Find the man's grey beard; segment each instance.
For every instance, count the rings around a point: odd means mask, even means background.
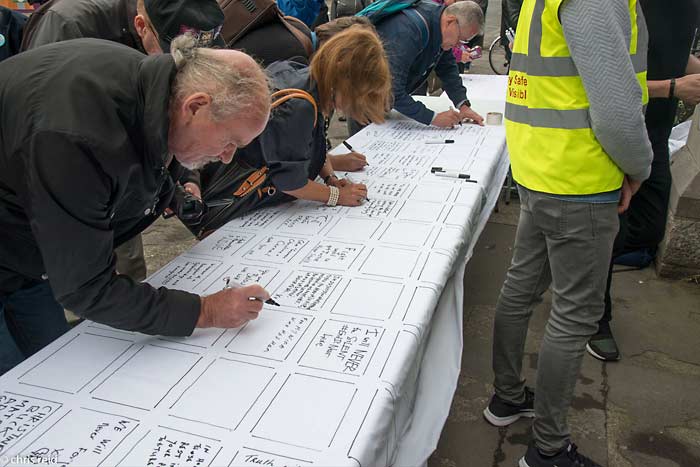
[[[211,157],[209,158],[203,159],[196,162],[188,163],[180,163],[183,167],[190,171],[197,170],[202,168],[206,165],[210,163],[219,161],[219,157]]]

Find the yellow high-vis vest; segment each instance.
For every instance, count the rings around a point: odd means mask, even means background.
[[[563,195],[583,195],[613,191],[621,187],[624,174],[606,153],[592,131],[589,113],[589,102],[581,79],[569,51],[558,14],[562,0],[524,0],[519,18],[508,80],[505,120],[507,141],[514,180],[530,190]],[[649,100],[646,78],[647,33],[642,12],[637,0],[628,0],[631,25],[629,55],[619,59],[631,61],[642,91],[644,105]]]

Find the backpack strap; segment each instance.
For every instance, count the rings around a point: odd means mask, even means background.
[[[317,126],[318,108],[315,99],[307,92],[303,90],[294,88],[288,88],[286,89],[279,90],[271,94],[272,101],[271,108],[275,108],[288,101],[294,98],[300,98],[309,102],[314,107],[314,128]]]
[[[421,33],[421,37],[424,50],[427,46],[429,41],[429,29],[427,20],[414,8],[406,8],[403,12],[410,18],[412,19],[419,29]]]

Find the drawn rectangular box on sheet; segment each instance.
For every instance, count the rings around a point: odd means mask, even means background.
[[[369,240],[379,229],[382,225],[382,221],[378,219],[343,217],[326,233],[326,237],[331,238],[348,239],[358,241]]]
[[[439,285],[445,284],[449,277],[451,272],[451,268],[453,260],[453,255],[447,255],[437,251],[433,251],[428,256],[428,258],[421,271],[419,278],[419,280]]]
[[[434,227],[434,225],[407,221],[396,221],[391,223],[385,231],[381,234],[380,241],[384,243],[390,243],[398,245],[417,247],[425,246]]]
[[[420,222],[433,223],[438,221],[444,208],[444,204],[423,201],[407,200],[397,215],[397,219]]]
[[[254,234],[223,230],[217,230],[192,247],[188,252],[188,254],[211,256],[219,258],[224,258],[233,256],[247,243],[254,237]]]
[[[243,355],[254,356],[277,361],[284,361],[294,349],[314,319],[307,315],[267,309],[260,313],[256,320],[250,321],[237,333],[227,346],[229,352]]]
[[[395,180],[411,180],[415,178],[419,175],[420,171],[419,169],[407,167],[398,167],[376,166],[372,166],[365,170],[370,177],[377,178]]]
[[[279,467],[300,467],[313,465],[312,461],[289,457],[273,453],[245,447],[237,452],[228,467],[262,466]]]
[[[364,245],[353,243],[344,243],[324,240],[313,246],[307,255],[301,260],[301,264],[306,267],[344,271],[349,270],[353,263],[364,249]]]
[[[353,208],[348,211],[348,215],[352,217],[377,218],[388,218],[398,203],[398,201],[393,199],[382,199],[374,197],[366,201],[362,205]]]
[[[78,408],[67,412],[53,423],[40,434],[23,451],[11,454],[9,466],[25,466],[27,462],[15,464],[12,459],[18,460],[32,455],[36,464],[45,465],[56,465],[76,467],[95,467],[103,465],[109,456],[139,425],[139,421],[128,417],[82,408]]]
[[[454,226],[459,226],[464,227],[472,225],[472,223],[476,221],[474,218],[477,212],[474,206],[457,204],[452,206],[451,206],[445,219],[444,224]]]
[[[190,336],[184,337],[163,336],[158,339],[169,342],[173,342],[202,349],[213,347],[221,338],[226,333],[226,329],[216,328],[195,328]]]
[[[417,251],[404,249],[385,247],[375,247],[373,249],[360,268],[360,272],[365,274],[384,277],[401,279],[410,277],[414,270],[420,253]]]
[[[148,278],[146,282],[157,288],[162,286],[167,288],[187,291],[196,293],[204,290],[207,286],[209,280],[213,279],[212,275],[223,263],[218,260],[213,260],[197,257],[179,256]]]
[[[412,186],[411,184],[402,182],[395,182],[380,180],[376,180],[371,182],[368,188],[368,194],[372,197],[378,196],[379,197],[386,197],[403,198]]]
[[[419,328],[427,325],[427,323],[431,318],[434,310],[437,305],[438,298],[438,294],[436,290],[430,287],[417,287],[412,295],[411,300],[405,312],[403,319],[404,323],[413,325]]]
[[[35,429],[54,414],[62,407],[62,403],[6,392],[0,393],[0,458],[11,447]]]
[[[318,235],[322,231],[324,227],[330,223],[334,216],[329,213],[294,213],[283,222],[277,230],[283,233],[309,235]]]
[[[357,391],[354,384],[335,380],[296,373],[289,376],[252,430],[252,436],[315,451],[320,451],[331,446],[353,400]]]
[[[259,284],[266,288],[269,284],[279,272],[279,269],[270,266],[248,265],[237,262],[222,273],[220,277],[214,281],[204,292],[203,295],[209,295],[220,291],[229,285],[232,280],[244,286],[255,284]]]
[[[338,301],[334,306],[331,312],[335,314],[360,317],[378,320],[385,320],[391,316],[396,306],[404,286],[403,284],[372,279],[367,279],[353,278],[347,285]]]
[[[434,153],[420,153],[422,151],[417,151],[418,153],[411,153],[403,152],[397,156],[392,165],[403,167],[409,167],[421,169],[425,169],[431,166],[431,164],[436,157]],[[405,144],[407,150],[413,145]]]
[[[483,194],[483,189],[477,185],[479,184],[465,183],[460,189],[456,197],[455,202],[456,204],[460,204],[473,205],[480,209],[482,204]]]
[[[383,336],[385,331],[384,327],[332,320],[327,320],[317,332],[299,361],[300,366],[342,374],[359,376],[365,373]]]
[[[339,205],[331,207],[323,203],[320,203],[316,201],[306,200],[296,200],[293,204],[289,205],[289,210],[298,213],[300,212],[310,214],[326,214],[336,216],[343,216],[347,208]]]
[[[162,426],[158,426],[148,431],[117,465],[121,467],[145,466],[164,467],[211,467],[222,449],[220,441]]]
[[[324,307],[328,299],[332,294],[342,279],[341,275],[328,273],[307,271],[302,270],[293,272],[272,294],[280,305],[309,310],[318,310]]]
[[[299,251],[309,243],[309,240],[284,236],[273,235],[265,237],[243,255],[245,259],[252,261],[270,262],[280,264],[286,264],[292,261]]]
[[[272,380],[275,374],[275,369],[227,359],[219,358],[211,363],[192,385],[190,385],[171,407],[170,415],[175,417],[232,431],[236,429],[248,412],[263,393]],[[231,403],[214,403],[213,401],[231,401]]]
[[[453,190],[453,186],[449,184],[439,183],[430,184],[422,183],[415,187],[409,198],[414,201],[418,201],[438,203],[444,203],[449,201]]]
[[[455,250],[455,248],[460,248],[468,240],[465,237],[465,228],[455,227],[442,227],[432,246],[435,249],[440,249],[450,251],[450,252]]]
[[[197,363],[202,358],[196,353],[149,344],[141,348],[123,364],[103,380],[91,393],[93,398],[113,403],[146,410],[155,408],[172,389]]]
[[[253,211],[243,216],[233,219],[220,228],[222,229],[227,230],[243,229],[256,230],[265,228],[269,225],[282,213],[289,209],[289,205],[283,205],[274,207],[263,209]]]
[[[106,337],[88,333],[79,333],[47,357],[18,378],[19,383],[71,394],[79,392],[129,349],[134,344],[130,340],[111,337]]]

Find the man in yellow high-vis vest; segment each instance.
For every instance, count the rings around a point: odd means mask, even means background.
[[[603,315],[603,293],[613,242],[618,230],[618,211],[623,211],[643,180],[649,176],[652,153],[644,125],[643,106],[648,100],[646,82],[646,25],[637,0],[525,0],[519,17],[506,98],[506,133],[514,179],[519,183],[521,209],[512,262],[498,300],[494,328],[493,361],[495,394],[483,415],[493,425],[505,426],[523,417],[534,417],[532,441],[519,467],[594,467],[600,465],[579,453],[570,438],[567,416],[588,338],[597,331],[597,320]],[[521,374],[525,341],[532,310],[551,283],[552,307],[540,349],[535,392],[526,387]]]

